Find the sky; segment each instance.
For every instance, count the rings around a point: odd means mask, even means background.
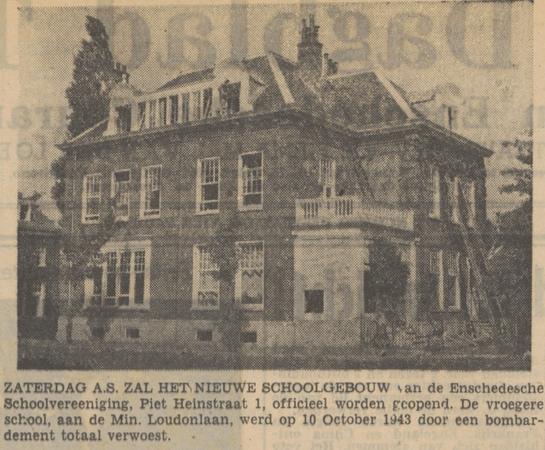
[[[493,150],[494,154],[487,162],[487,185],[489,217],[493,217],[495,212],[512,208],[519,200],[517,196],[500,194],[499,187],[507,181],[499,172],[515,164],[514,155],[501,146],[502,141],[515,139],[529,129],[529,110],[532,100],[532,6],[529,2],[460,4],[459,3],[368,3],[323,5],[272,5],[116,8],[33,8],[20,11],[18,31],[20,93],[18,107],[2,110],[2,122],[18,130],[19,190],[26,194],[37,191],[43,194],[41,205],[49,216],[59,218],[49,196],[52,180],[49,172],[50,162],[60,154],[54,145],[64,140],[67,105],[64,93],[72,78],[73,58],[85,37],[85,18],[87,14],[100,17],[107,26],[114,59],[129,66],[131,83],[144,90],[152,90],[180,73],[208,66],[227,58],[253,57],[272,49],[295,61],[301,17],[314,11],[324,49],[339,62],[339,72],[378,70],[408,92],[413,100],[429,98],[435,93],[435,100],[422,105],[433,113],[443,101],[457,105],[459,113],[456,131]]]

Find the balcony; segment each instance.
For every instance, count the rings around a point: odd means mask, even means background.
[[[359,197],[355,196],[345,196],[341,197],[333,198],[300,199],[296,200],[296,225],[334,225],[346,223],[356,223],[363,222],[400,229],[410,231],[414,230],[414,212],[411,210],[405,210],[388,206],[376,205],[364,205]]]

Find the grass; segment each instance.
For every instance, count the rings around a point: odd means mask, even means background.
[[[369,347],[359,349],[289,348],[264,349],[254,348],[247,348],[242,352],[228,352],[208,347],[197,350],[189,351],[186,347],[171,344],[165,345],[136,343],[80,342],[68,344],[49,340],[29,340],[21,339],[18,345],[18,369],[79,370],[168,370],[191,369],[215,370],[244,369],[322,369],[326,370],[353,369],[412,369],[435,370],[530,370],[530,356],[499,351],[491,346],[476,348],[472,347],[445,350],[412,350],[391,348],[381,349]]]

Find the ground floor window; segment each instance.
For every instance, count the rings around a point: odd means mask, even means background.
[[[236,244],[237,265],[236,284],[235,288],[237,299],[244,308],[251,309],[263,309],[264,285],[264,249],[263,242],[240,242]]]
[[[193,260],[193,309],[219,309],[219,291],[220,285],[218,275],[218,265],[213,256],[211,248],[203,245],[198,245],[194,247]]]
[[[46,285],[45,281],[36,281],[31,285],[31,289],[28,296],[27,295],[23,310],[24,310],[24,315],[28,317],[40,318],[44,316],[45,312],[46,289]]]
[[[113,244],[107,244],[93,262],[89,276],[86,280],[85,287],[86,305],[91,306],[130,307],[138,308],[149,306],[149,292],[150,258],[151,254],[150,243],[146,242],[137,242]]]
[[[324,312],[324,290],[312,289],[314,290],[305,290],[305,314],[315,313],[316,314]]]
[[[445,276],[444,274],[445,286],[444,305],[444,309],[449,310],[459,310],[461,305],[459,258],[459,253],[455,251],[449,250],[444,253],[444,268]]]
[[[428,249],[427,269],[425,291],[425,295],[429,301],[430,310],[447,311],[458,311],[461,307],[460,259],[460,253],[454,250]]]

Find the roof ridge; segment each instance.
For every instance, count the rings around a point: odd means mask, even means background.
[[[273,74],[276,83],[281,93],[283,99],[286,104],[291,104],[295,102],[293,95],[290,90],[284,74],[280,68],[276,59],[274,52],[269,52],[267,56],[270,68]]]

